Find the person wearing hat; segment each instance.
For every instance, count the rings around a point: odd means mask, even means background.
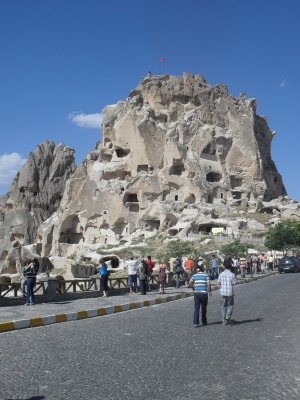
[[[192,257],[190,256],[188,256],[184,263],[185,279],[186,286],[188,286],[191,278],[194,272],[194,269],[195,265]]]
[[[211,286],[210,282],[209,275],[204,272],[204,265],[197,266],[197,271],[191,278],[189,283],[190,287],[193,287],[194,291],[194,314],[193,323],[195,327],[199,327],[199,320],[200,306],[201,308],[201,317],[203,326],[207,325],[207,312],[208,296],[212,294],[211,290]]]

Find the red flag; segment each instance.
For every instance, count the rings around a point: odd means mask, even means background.
[[[161,62],[166,62],[168,60],[165,58],[160,58],[160,62],[163,63]]]

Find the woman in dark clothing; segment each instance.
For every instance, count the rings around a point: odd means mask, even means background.
[[[103,293],[103,297],[107,297],[108,295],[108,278],[109,274],[108,271],[108,267],[104,260],[101,258],[99,262],[98,271],[99,276],[100,274],[100,291],[104,292]]]
[[[147,265],[145,261],[143,260],[142,260],[139,267],[139,278],[141,295],[146,295],[147,274]]]

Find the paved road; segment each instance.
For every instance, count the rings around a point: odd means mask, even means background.
[[[193,300],[187,299],[114,315],[26,330],[0,334],[0,367],[1,373],[0,400],[76,400],[123,399],[142,400],[192,400],[201,398],[219,400],[290,400],[300,398],[300,307],[300,274],[287,274],[236,287],[236,303],[234,315],[238,323],[233,326],[221,326],[220,321],[218,292],[214,293],[209,303],[209,326],[194,329],[192,322]]]

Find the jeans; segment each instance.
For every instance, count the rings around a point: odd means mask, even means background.
[[[108,292],[108,275],[101,275],[100,280],[100,291],[104,292]]]
[[[140,287],[141,295],[146,295],[146,290],[147,280],[140,280]]]
[[[179,273],[175,273],[175,281],[176,279],[175,283],[175,287],[178,288],[180,287],[180,275]]]
[[[21,283],[20,285],[23,298],[26,299],[27,287],[27,282],[24,278],[23,280],[22,278]]]
[[[212,269],[211,267],[211,279],[213,280],[218,278],[218,269],[217,267],[213,267]]]
[[[128,282],[130,289],[130,291],[136,291],[137,285],[137,276],[136,274],[134,275],[128,275]]]
[[[233,295],[231,296],[220,296],[221,304],[222,321],[224,324],[226,320],[230,320],[232,315],[234,303],[234,297]]]
[[[207,324],[207,318],[206,313],[207,313],[208,293],[194,292],[194,318],[193,322],[195,325],[199,325],[199,317],[200,307],[201,305],[202,322],[203,324]]]
[[[27,286],[26,303],[29,304],[34,304],[34,294],[33,289],[36,283],[36,278],[28,277],[26,281],[27,282]]]

